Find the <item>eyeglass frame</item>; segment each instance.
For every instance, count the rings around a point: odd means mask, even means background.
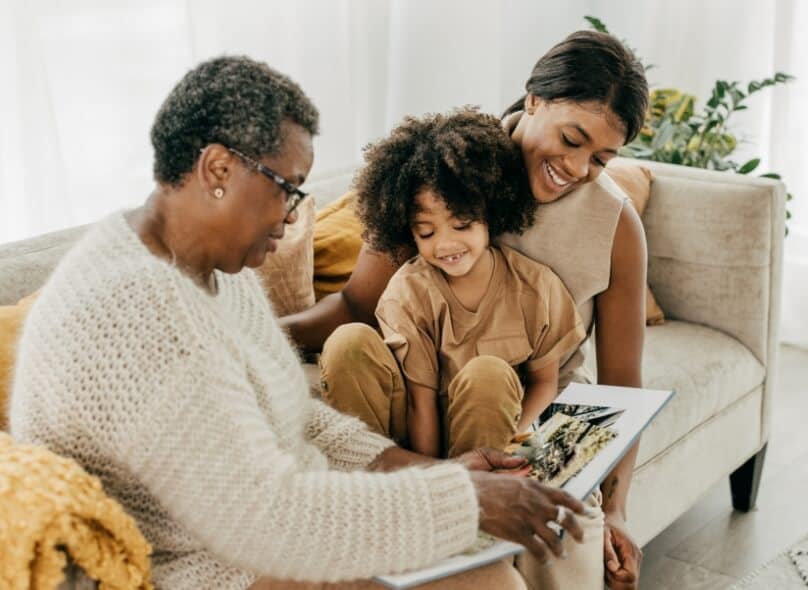
[[[286,193],[286,216],[290,215],[309,194],[290,182],[284,177],[255,159],[251,158],[238,150],[228,147],[227,149],[263,175],[278,185]]]

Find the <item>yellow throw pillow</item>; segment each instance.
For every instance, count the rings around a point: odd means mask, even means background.
[[[606,169],[607,173],[627,195],[640,216],[642,217],[650,197],[650,192],[653,176],[650,170],[646,168],[622,159],[612,159]],[[646,286],[646,325],[660,325],[664,323],[664,313],[657,303],[649,286]]]
[[[296,223],[286,226],[284,238],[279,241],[277,250],[273,253],[268,253],[264,264],[256,270],[261,278],[276,315],[280,317],[307,309],[315,303],[313,284],[313,240],[315,216],[315,204],[313,198],[308,198],[298,206],[298,219]]]
[[[329,294],[338,292],[348,280],[353,270],[363,243],[362,236],[363,226],[354,209],[357,194],[349,192],[317,213],[314,231],[314,292],[317,300]]]
[[[21,299],[16,305],[0,306],[0,432],[8,429],[8,406],[10,402],[11,384],[16,355],[16,347],[24,321],[38,294],[38,292]]]

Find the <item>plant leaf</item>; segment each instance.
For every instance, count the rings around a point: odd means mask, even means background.
[[[590,26],[596,31],[604,33],[609,34],[609,32],[605,24],[599,19],[595,17],[591,16],[585,16],[584,19],[589,22]]]
[[[781,175],[776,173],[767,173],[765,174],[761,174],[760,177],[763,178],[768,178],[780,180],[781,179]]]
[[[748,161],[740,167],[737,171],[740,174],[747,174],[757,168],[760,163],[761,159],[759,158],[755,158]]]
[[[673,137],[675,129],[674,125],[669,120],[665,120],[660,126],[658,132],[654,137],[651,145],[651,149],[658,150],[664,147]]]

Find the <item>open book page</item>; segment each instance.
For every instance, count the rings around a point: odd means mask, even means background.
[[[529,476],[548,484],[560,487],[578,499],[584,500],[595,490],[631,447],[651,421],[675,393],[668,390],[654,390],[573,383],[568,386],[541,416],[536,431],[522,436],[506,450],[527,459],[533,468]],[[521,545],[497,539],[481,532],[477,543],[464,553],[438,562],[432,566],[408,573],[375,577],[376,581],[390,588],[401,590],[491,563],[524,550]]]

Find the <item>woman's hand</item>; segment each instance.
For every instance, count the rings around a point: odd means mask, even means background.
[[[530,464],[523,458],[510,455],[504,452],[489,448],[478,448],[455,457],[453,461],[459,463],[471,471],[506,472],[515,475],[526,475],[530,470]]]
[[[642,552],[628,533],[624,521],[620,516],[607,514],[604,529],[604,554],[605,580],[611,590],[637,590],[639,583],[639,575],[642,558]]]
[[[556,520],[560,506],[567,508],[566,515],[559,524],[579,542],[583,541],[583,532],[573,513],[584,514],[584,505],[565,492],[542,484],[533,479],[507,476],[479,471],[472,471],[471,475],[477,494],[480,507],[480,528],[491,534],[523,545],[542,563],[548,561],[550,551],[557,557],[563,557],[563,550],[560,538],[546,523]]]

